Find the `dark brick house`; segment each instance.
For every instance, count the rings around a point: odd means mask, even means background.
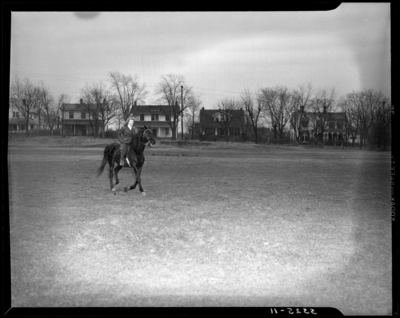
[[[216,138],[216,139],[229,137],[232,136],[240,136],[244,130],[245,120],[245,114],[243,109],[233,110],[227,109],[223,110],[219,109],[206,109],[203,107],[200,111],[200,122],[195,125],[195,132],[199,135],[211,138]]]

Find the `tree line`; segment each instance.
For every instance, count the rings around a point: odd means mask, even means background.
[[[224,131],[229,131],[233,125],[241,130],[241,135],[252,134],[258,144],[260,127],[270,127],[275,139],[283,139],[288,130],[292,130],[298,143],[300,143],[302,118],[306,116],[310,120],[318,140],[322,140],[323,133],[329,128],[330,114],[337,112],[344,112],[348,121],[344,121],[346,141],[350,138],[353,142],[356,135],[360,135],[360,147],[366,146],[367,142],[384,148],[390,144],[391,132],[391,104],[389,99],[380,92],[368,89],[350,93],[344,96],[339,96],[334,88],[315,88],[309,83],[292,89],[281,85],[253,90],[246,88],[238,98],[224,97],[212,106],[225,114],[224,120],[218,121]],[[94,137],[98,137],[98,127],[115,123],[119,127],[135,110],[137,105],[144,104],[148,93],[145,83],[140,82],[138,76],[125,75],[117,71],[108,73],[107,84],[103,81],[87,84],[80,90],[81,109],[88,114],[89,122],[93,129]],[[43,81],[33,84],[28,78],[22,79],[17,78],[10,84],[10,105],[19,110],[25,120],[27,136],[29,121],[33,112],[38,113],[39,127],[43,121],[52,130],[61,126],[61,107],[63,103],[69,103],[71,98],[63,93],[55,98]],[[172,139],[176,139],[179,120],[184,115],[187,128],[191,131],[191,137],[195,139],[195,126],[199,121],[199,114],[202,103],[201,96],[194,93],[193,88],[188,85],[183,75],[170,74],[161,76],[154,90],[156,97],[155,104],[168,105],[167,120],[172,132]],[[239,123],[235,118],[228,115],[234,110],[243,110],[245,120]]]
[[[294,89],[283,86],[266,87],[253,91],[245,88],[239,98],[224,98],[217,103],[215,108],[229,114],[233,110],[244,109],[245,119],[240,128],[244,135],[250,133],[254,136],[255,142],[259,142],[260,126],[266,126],[271,129],[274,139],[282,140],[287,132],[292,131],[297,142],[301,143],[302,121],[306,119],[315,135],[314,142],[323,142],[323,137],[338,112],[344,113],[343,126],[345,143],[351,140],[353,147],[355,138],[358,135],[360,139],[359,145],[361,149],[368,144],[384,149],[391,143],[391,111],[392,107],[389,99],[380,92],[369,89],[348,93],[344,96],[339,96],[334,88],[315,88],[309,83],[301,85]],[[231,115],[227,120],[219,121],[220,127],[227,131],[234,122],[236,127],[240,121],[234,121]],[[192,119],[191,123],[196,122]]]
[[[105,127],[110,124],[116,123],[119,127],[131,114],[135,114],[137,105],[143,104],[148,93],[145,83],[140,82],[138,76],[125,75],[119,72],[109,72],[107,80],[107,84],[103,81],[87,84],[81,88],[79,96],[80,102],[80,110],[86,113],[95,138],[98,137],[99,127]],[[55,128],[59,128],[62,123],[62,105],[71,101],[70,95],[63,93],[56,98],[42,80],[37,85],[28,78],[21,79],[17,77],[11,82],[9,102],[12,108],[18,110],[25,122],[26,135],[29,136],[29,123],[34,113],[38,115],[39,128],[45,124],[50,128],[52,135]],[[167,120],[173,134],[173,139],[177,139],[176,133],[180,117],[190,105],[192,100],[196,98],[191,87],[187,85],[184,76],[172,74],[162,76],[155,89],[155,93],[158,97],[154,103],[158,105],[168,105]],[[175,107],[183,102],[184,107]],[[104,128],[102,136],[104,139]]]

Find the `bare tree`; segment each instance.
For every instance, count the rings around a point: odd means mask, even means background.
[[[349,105],[353,110],[355,114],[356,118],[357,129],[360,135],[360,149],[366,145],[366,141],[369,133],[370,128],[374,121],[375,115],[377,110],[385,99],[382,93],[373,91],[369,89],[357,92],[348,93],[347,98]]]
[[[118,96],[110,95],[110,92],[106,88],[104,83],[100,81],[91,85],[87,85],[81,92],[82,101],[81,108],[85,110],[88,114],[89,121],[92,127],[95,137],[98,136],[98,132],[100,125],[102,128],[102,138],[104,138],[106,126],[114,121],[116,114],[117,109],[119,105],[119,101]]]
[[[242,133],[244,126],[243,128],[244,123],[241,115],[236,111],[240,110],[241,102],[233,98],[225,98],[217,102],[216,106],[219,112],[219,118],[216,119],[218,124],[219,124],[224,133],[225,139],[229,140],[234,130],[241,131]]]
[[[255,136],[255,143],[258,144],[258,129],[259,121],[261,118],[262,114],[265,109],[265,104],[264,99],[262,93],[253,93],[247,88],[241,96],[241,100],[244,107],[244,110],[250,123]]]
[[[40,89],[36,86],[32,84],[28,78],[21,80],[17,78],[10,84],[10,104],[17,109],[21,113],[25,120],[26,137],[30,136],[29,135],[29,123],[32,114],[37,107],[40,101]]]
[[[96,90],[95,86],[91,86],[87,84],[86,85],[81,91],[81,101],[80,108],[86,112],[88,117],[89,123],[91,126],[93,134],[93,136],[95,139],[98,135],[99,119],[99,115],[97,106],[96,101],[96,92],[93,92]]]
[[[312,120],[316,135],[318,140],[322,141],[325,130],[328,129],[329,123],[332,119],[333,113],[336,109],[336,103],[335,105],[336,96],[336,92],[334,88],[322,88],[317,91],[314,97],[311,101],[309,108],[310,112],[314,115],[309,118]]]
[[[172,134],[172,140],[176,140],[177,136],[177,129],[179,122],[180,116],[184,116],[183,115],[184,110],[188,107],[187,103],[188,97],[192,95],[192,88],[187,85],[185,79],[183,75],[168,74],[161,76],[161,80],[157,85],[154,93],[161,96],[157,101],[157,103],[162,104],[168,103],[168,108],[166,111],[167,115],[167,122],[171,128]],[[180,99],[183,98],[184,108],[178,106]]]
[[[386,145],[390,144],[391,130],[391,106],[389,98],[384,97],[382,101],[381,106],[376,107],[374,118],[374,122],[371,133],[371,139],[373,139],[379,149],[386,150]]]
[[[295,103],[292,95],[288,88],[283,86],[278,86],[274,88],[266,88],[261,90],[260,97],[265,105],[266,113],[267,111],[271,119],[271,123],[274,130],[274,138],[275,140],[279,131],[279,139],[282,140],[283,136],[286,126],[290,121],[291,116]]]
[[[56,121],[57,129],[59,129],[61,124],[62,124],[62,117],[61,110],[62,106],[64,103],[68,103],[70,102],[70,98],[67,94],[63,93],[62,93],[58,96],[57,100],[57,104],[55,110]],[[60,136],[61,134],[62,133],[60,129]]]
[[[193,141],[194,137],[195,123],[198,119],[199,114],[198,113],[199,110],[202,104],[202,101],[200,100],[200,96],[190,95],[187,99],[187,110],[189,111],[188,116],[188,128],[191,128],[191,138]]]
[[[119,104],[116,108],[115,117],[115,121],[114,121],[117,125],[117,130],[120,130],[121,126],[125,123],[124,117],[120,106]],[[116,101],[114,102],[119,103],[119,101]]]
[[[49,88],[45,86],[44,82],[42,80],[39,84],[40,94],[40,103],[41,105],[47,120],[47,123],[51,131],[52,136],[53,134],[53,130],[56,123],[56,111],[54,105],[54,98],[50,92]]]
[[[109,81],[111,82],[111,86],[112,94],[118,96],[119,100],[118,106],[120,109],[119,113],[121,113],[125,121],[129,117],[130,113],[134,113],[135,109],[134,108],[137,103],[143,102],[148,93],[146,90],[146,84],[140,84],[137,76],[133,77],[130,75],[125,75],[118,72],[109,72]]]
[[[290,124],[293,130],[298,144],[300,143],[301,134],[302,126],[301,128],[302,119],[306,116],[306,112],[310,107],[312,100],[313,93],[314,89],[310,83],[306,85],[299,85],[299,87],[291,92],[292,97],[291,106],[288,110],[290,117]]]
[[[99,124],[102,128],[102,138],[104,138],[105,133],[105,129],[107,125],[113,122],[115,116],[116,108],[121,104],[116,101],[116,96],[111,96],[109,91],[106,90],[105,85],[101,82],[97,83],[99,84],[94,84],[91,89],[91,94],[93,98],[94,104],[95,102],[96,113],[98,116]]]
[[[339,100],[337,104],[345,114],[346,118],[345,125],[345,136],[346,136],[345,140],[347,144],[349,138],[353,139],[352,140],[352,147],[354,147],[355,140],[357,136],[357,127],[359,127],[358,122],[358,118],[355,109],[349,99],[342,96]]]

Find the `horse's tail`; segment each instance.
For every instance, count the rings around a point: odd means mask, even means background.
[[[107,158],[107,154],[108,146],[106,146],[106,148],[104,150],[104,154],[103,159],[101,165],[97,170],[97,177],[99,177],[102,173],[104,171],[105,165],[106,165],[108,160]]]

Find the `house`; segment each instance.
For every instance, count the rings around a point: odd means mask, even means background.
[[[206,109],[203,107],[200,111],[200,121],[198,125],[195,125],[195,129],[203,136],[217,138],[224,138],[228,136],[240,136],[243,132],[245,121],[245,114],[243,109],[241,108],[237,110],[225,109],[226,110],[216,109]]]
[[[100,126],[100,121],[95,122],[95,119],[88,114],[86,107],[83,106],[83,102],[81,98],[80,103],[63,103],[61,107],[62,129],[63,129],[62,133],[64,137],[66,135],[80,136],[93,135],[93,130],[96,129],[98,134],[102,133],[104,127]],[[104,128],[107,130],[107,127]]]
[[[350,132],[347,123],[347,118],[345,112],[328,112],[324,109],[323,113],[304,112],[304,107],[303,105],[299,111],[292,113],[290,135],[290,139],[294,141],[296,140],[296,131],[293,127],[297,127],[301,143],[307,143],[316,139],[319,139],[326,143],[337,142],[342,142],[346,141],[348,136],[350,137]]]
[[[22,133],[26,132],[26,120],[25,118],[17,108],[10,106],[9,109],[9,126],[8,131],[11,133]],[[38,116],[36,112],[31,112],[30,115],[28,130],[30,131],[39,129],[39,125]]]
[[[160,138],[172,138],[172,129],[169,123],[171,121],[173,121],[173,114],[179,114],[179,105],[174,105],[175,109],[170,109],[170,105],[138,105],[134,106],[131,112],[135,119],[134,127],[142,127],[145,125],[152,130],[154,136]]]

